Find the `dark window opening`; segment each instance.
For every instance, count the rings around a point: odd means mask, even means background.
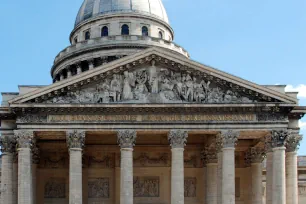
[[[85,34],[85,40],[89,40],[91,38],[91,34],[90,31],[86,31]]]
[[[125,24],[123,26],[122,24],[121,31],[121,35],[129,35],[129,26]]]
[[[101,31],[101,36],[104,37],[109,35],[108,28],[107,26],[104,26]]]
[[[74,41],[75,44],[78,43],[78,38],[76,37],[75,36]]]
[[[159,31],[159,38],[162,39],[163,39],[163,35],[162,31]]]
[[[143,26],[142,29],[142,36],[148,36],[149,35],[148,30],[149,29],[145,26]]]

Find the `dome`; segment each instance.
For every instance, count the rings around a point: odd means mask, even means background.
[[[84,0],[84,1],[79,11],[76,19],[75,26],[88,19],[106,14],[127,13],[137,13],[157,18],[166,22],[169,23],[167,14],[161,0]]]

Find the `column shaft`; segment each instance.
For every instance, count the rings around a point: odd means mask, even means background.
[[[16,204],[12,202],[14,201],[13,187],[13,154],[7,152],[2,154],[2,163],[1,182],[1,191],[2,189],[1,198],[1,203],[4,204]]]
[[[18,163],[13,163],[13,204],[17,204],[18,198]]]
[[[218,152],[218,167],[217,172],[218,176],[217,183],[217,204],[222,204],[222,152]]]
[[[235,204],[235,148],[227,147],[229,148],[223,148],[222,151],[222,204]]]
[[[36,173],[37,169],[37,164],[32,164],[32,180],[33,196],[33,204],[36,204],[36,192],[37,190],[36,185],[37,187],[36,183],[36,179],[37,171]]]
[[[121,148],[121,171],[120,190],[120,203],[123,204],[133,204],[133,148]]]
[[[298,187],[297,162],[297,153],[295,152],[287,152],[286,155],[286,201],[287,199],[286,204],[298,204]]]
[[[262,204],[262,168],[261,163],[253,163],[251,164],[252,180],[252,204]]]
[[[70,148],[70,157],[69,176],[69,204],[82,204],[82,149],[74,148]]]
[[[273,174],[272,193],[272,204],[286,204],[286,199],[285,172],[285,147],[276,147],[278,148],[273,148]]]
[[[217,184],[218,182],[218,164],[216,163],[208,163],[206,166],[206,204],[217,204],[218,192]]]
[[[33,204],[32,180],[32,168],[31,149],[29,148],[22,148],[18,149],[18,204]]]
[[[273,174],[273,152],[267,152],[266,165],[266,204],[272,204],[272,192]]]
[[[172,148],[172,157],[171,176],[171,204],[184,204],[184,148]]]

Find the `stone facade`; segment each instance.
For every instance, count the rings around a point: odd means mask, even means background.
[[[165,12],[160,0],[141,1],[137,0],[118,1],[86,0],[81,8],[76,20],[76,24],[70,36],[71,45],[59,53],[56,57],[51,72],[53,84],[46,86],[19,86],[19,93],[2,93],[3,99],[0,109],[0,143],[2,147],[1,204],[149,204],[262,204],[298,204],[298,194],[302,203],[305,192],[303,168],[297,173],[297,156],[296,151],[302,138],[299,134],[298,122],[306,112],[306,108],[298,105],[297,93],[285,92],[285,86],[262,86],[190,60],[186,50],[172,42],[174,33],[167,20]],[[263,170],[261,161],[267,155],[267,168]],[[118,2],[110,9],[110,2]]]

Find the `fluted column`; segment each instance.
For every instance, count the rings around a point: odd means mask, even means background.
[[[37,200],[36,195],[37,190],[36,186],[37,188],[36,182],[37,184],[36,176],[37,178],[37,165],[39,164],[40,158],[40,152],[35,140],[34,139],[35,143],[33,144],[32,153],[32,182],[33,188],[32,186],[33,190],[33,204],[34,204],[38,203],[35,201]]]
[[[81,204],[83,203],[83,199],[82,194],[83,194],[82,187],[82,153],[85,142],[85,131],[79,131],[76,130],[72,131],[68,131],[66,134],[67,145],[69,149],[70,162],[69,163],[69,204]]]
[[[184,204],[184,147],[186,144],[188,136],[188,132],[183,130],[171,130],[168,135],[168,139],[171,147],[172,156],[171,175],[171,204]]]
[[[251,166],[251,203],[254,204],[262,204],[262,162],[264,158],[264,149],[260,148],[250,148],[247,153],[246,157],[250,160]]]
[[[13,160],[16,143],[16,141],[13,134],[3,134],[0,138],[0,143],[2,154],[2,159],[1,180],[1,200],[0,200],[2,204],[16,204],[14,203],[13,182],[13,176],[14,178],[13,169]]]
[[[201,158],[203,162],[206,167],[206,189],[205,198],[206,204],[217,204],[217,200],[218,194],[217,196],[218,189],[217,185],[218,177],[218,160],[217,153],[215,148],[207,148],[209,147],[205,148],[204,149],[201,154]]]
[[[286,144],[286,195],[286,204],[298,204],[298,181],[297,156],[297,150],[301,140],[302,140],[302,136],[298,134],[290,134],[287,139]]]
[[[288,135],[288,131],[286,130],[278,130],[276,131],[272,131],[271,139],[271,143],[273,154],[273,175],[272,180],[273,178],[272,185],[272,204],[286,204],[286,187],[285,182],[286,184],[285,169],[285,141]]]
[[[222,204],[235,204],[235,149],[236,143],[238,139],[239,133],[238,131],[229,130],[227,131],[222,131],[217,137],[218,143],[221,145],[222,149],[222,185],[221,189],[222,195]]]
[[[135,144],[137,135],[137,132],[134,130],[118,130],[117,135],[118,143],[121,149],[121,162],[120,193],[120,204],[133,204],[133,148]]]
[[[34,138],[34,134],[33,131],[20,130],[16,130],[15,132],[14,130],[15,137],[17,141],[18,161],[18,204],[33,204],[33,195],[32,174],[32,160],[31,149],[33,142]]]

